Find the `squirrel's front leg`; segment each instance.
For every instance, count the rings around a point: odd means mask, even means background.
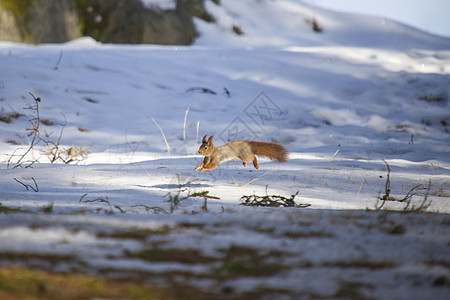
[[[196,170],[201,169],[202,172],[204,163],[202,162],[201,164],[194,168],[194,171],[198,171]]]
[[[201,170],[200,168],[200,171],[211,170],[215,169],[218,165],[219,164],[211,163],[207,165],[205,165],[203,166]]]
[[[196,171],[200,169],[200,171],[204,171],[205,170],[207,166],[210,161],[210,158],[207,156],[206,155],[202,163],[196,167],[195,166],[194,171]]]
[[[218,165],[218,163],[213,159],[210,158],[212,157],[205,157],[204,161],[202,162],[203,163],[194,169],[196,170],[200,169],[200,171],[211,170],[215,169]]]

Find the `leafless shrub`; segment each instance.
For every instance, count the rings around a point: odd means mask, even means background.
[[[170,197],[168,201],[170,204],[170,213],[172,213],[178,208],[182,201],[189,198],[200,197],[204,199],[204,205],[201,207],[202,211],[207,212],[207,199],[221,199],[218,197],[209,195],[209,191],[191,192],[191,184],[200,181],[204,181],[199,179],[195,179],[184,182],[181,174],[177,174],[177,178],[178,184],[177,191],[174,195],[170,192],[165,195]]]
[[[12,164],[12,160],[18,157],[17,161],[14,164],[13,168],[23,167],[27,168],[30,167],[39,160],[32,155],[30,159],[28,155],[33,154],[35,147],[39,144],[43,144],[47,147],[47,151],[45,153],[52,164],[57,161],[61,161],[66,164],[76,161],[80,161],[86,158],[88,152],[84,147],[72,146],[68,149],[62,146],[61,143],[63,132],[67,124],[67,121],[63,113],[64,123],[60,124],[61,126],[60,134],[56,140],[51,140],[51,135],[45,132],[42,136],[41,128],[41,124],[50,124],[40,118],[40,106],[41,98],[37,97],[31,92],[29,93],[33,100],[33,101],[27,105],[24,109],[32,111],[28,127],[26,128],[27,134],[31,139],[31,141],[24,153],[20,155],[14,154],[20,149],[16,149],[10,156],[8,160],[8,168]]]
[[[311,206],[311,204],[297,204],[294,199],[298,195],[298,191],[289,198],[283,196],[277,195],[268,195],[266,190],[266,196],[249,195],[245,195],[241,197],[241,205],[248,206],[252,206],[275,207],[292,207],[305,208]]]
[[[107,214],[114,214],[114,210],[113,208],[117,209],[119,212],[124,213],[126,212],[119,206],[117,205],[112,205],[109,200],[108,197],[104,198],[99,197],[91,200],[87,199],[86,200],[84,199],[88,194],[86,193],[79,199],[79,203],[91,203],[96,202],[105,203],[107,204],[109,209],[99,208],[97,209],[97,213],[99,213],[102,211],[103,211]]]
[[[161,213],[165,214],[169,214],[166,210],[160,207],[156,206],[149,206],[141,204],[136,204],[138,205],[134,205],[131,207],[141,207],[145,208],[147,212],[152,212],[156,214]]]
[[[23,162],[25,158],[33,149],[40,141],[40,117],[39,104],[41,101],[41,99],[30,92],[29,94],[32,96],[34,103],[31,103],[26,106],[25,109],[34,111],[34,115],[29,121],[29,126],[25,129],[28,133],[27,135],[33,137],[28,148],[22,156],[18,159],[13,168],[15,168],[23,166]],[[29,167],[34,164],[38,160],[33,160],[24,167]],[[7,161],[9,167],[10,160]],[[11,159],[13,157],[14,153],[10,158]]]
[[[391,191],[391,185],[390,174],[391,172],[389,164],[383,159],[384,164],[385,163],[387,172],[385,184],[384,189],[384,195],[378,197],[375,206],[375,210],[381,210],[385,205],[387,201],[397,202],[406,204],[403,208],[403,212],[415,212],[424,211],[430,207],[432,201],[428,201],[428,196],[430,191],[431,185],[431,180],[428,181],[427,187],[425,187],[421,184],[416,185],[411,188],[403,198],[396,198],[390,195]],[[413,196],[418,195],[421,190],[425,190],[424,199],[419,203],[418,207],[412,204]]]

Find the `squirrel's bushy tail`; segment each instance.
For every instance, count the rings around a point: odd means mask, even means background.
[[[249,142],[252,152],[257,155],[267,157],[273,160],[276,160],[280,162],[286,162],[290,159],[288,157],[289,151],[283,146],[281,144],[269,142],[261,142],[251,141]]]

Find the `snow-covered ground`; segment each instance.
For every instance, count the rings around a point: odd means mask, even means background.
[[[272,299],[326,298],[381,299],[447,299],[449,287],[450,138],[450,41],[388,20],[333,12],[290,0],[256,1],[225,1],[219,6],[207,1],[207,8],[217,20],[216,24],[195,20],[200,36],[193,46],[120,45],[100,44],[87,37],[66,43],[34,46],[0,41],[0,104],[2,117],[23,114],[9,123],[1,122],[0,208],[9,214],[0,214],[0,260],[3,265],[16,265],[55,271],[75,270],[106,276],[127,277],[137,273],[152,277],[151,283],[175,282],[210,290],[227,299],[255,291]],[[280,142],[291,151],[290,162],[282,164],[261,159],[259,171],[235,161],[222,164],[215,170],[198,173],[192,170],[203,158],[196,154],[202,136],[214,134],[218,146],[236,138]],[[260,208],[239,206],[242,195],[278,195],[288,198],[298,192],[295,202],[310,205],[306,208]],[[40,141],[18,165],[18,161],[33,140],[26,129],[32,126],[35,110],[24,109],[35,103],[30,93],[40,98]],[[386,201],[382,211],[372,211],[382,204],[376,199],[384,195],[388,175],[385,162],[390,166],[390,196],[401,200],[412,188],[415,193],[408,208],[404,202]],[[70,148],[74,163],[50,162],[48,152],[52,145],[60,140],[61,157],[66,158]],[[168,200],[202,191],[221,199],[207,199],[191,197],[181,201],[171,214]],[[186,253],[183,259],[152,259],[154,249]],[[425,213],[401,213],[389,211],[418,208],[425,200]],[[319,34],[311,29],[314,21],[323,29]],[[53,254],[62,259],[55,264]],[[77,155],[82,148],[87,155]]]

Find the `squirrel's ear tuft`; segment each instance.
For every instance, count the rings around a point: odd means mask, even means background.
[[[202,143],[206,143],[207,142],[206,139],[207,135],[205,135],[202,140]]]
[[[208,140],[208,144],[212,144],[214,136],[215,135],[211,135]]]

